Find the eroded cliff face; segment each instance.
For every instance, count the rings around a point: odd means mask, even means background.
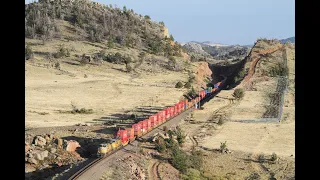
[[[195,64],[197,65],[197,66],[194,71],[195,76],[195,80],[194,85],[195,83],[195,88],[202,88],[200,87],[206,88],[208,83],[212,81],[212,72],[210,68],[209,69],[209,64],[206,62],[199,62]]]

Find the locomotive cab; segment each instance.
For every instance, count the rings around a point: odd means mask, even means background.
[[[111,145],[107,143],[104,143],[100,144],[100,145],[98,149],[97,156],[100,157],[104,156],[109,152],[111,151]]]

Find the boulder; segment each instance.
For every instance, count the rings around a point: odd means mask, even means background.
[[[34,144],[37,146],[42,146],[46,145],[46,139],[40,136],[36,136],[34,140]]]
[[[53,153],[57,152],[56,151],[56,149],[54,148],[50,148],[50,152]]]
[[[63,146],[63,139],[59,139],[61,138],[57,139],[58,144],[57,142],[58,145],[58,148],[62,148]]]
[[[45,135],[45,137],[43,138],[45,138],[47,143],[49,143],[51,140],[49,136],[50,135]]]
[[[27,153],[29,151],[30,147],[29,143],[25,143],[25,153]]]
[[[77,147],[81,147],[79,143],[78,142],[73,140],[68,140],[70,141],[67,141],[66,151],[71,152],[75,152],[75,151]]]
[[[43,151],[37,150],[38,151],[34,151],[33,154],[35,158],[35,159],[40,160],[44,160],[44,158],[48,157],[48,153],[49,153],[47,150]]]
[[[29,173],[35,171],[36,171],[36,167],[35,169],[32,165],[28,164],[25,164],[25,173]]]
[[[37,166],[38,162],[35,158],[29,158],[27,161],[32,164],[36,164]]]
[[[57,138],[52,134],[49,135],[50,140],[53,140]]]

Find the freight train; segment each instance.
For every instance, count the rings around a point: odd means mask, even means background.
[[[224,84],[225,86],[226,78],[225,76],[224,79],[218,83],[214,84],[214,87],[208,87],[207,89],[200,91],[199,96],[192,99],[190,101],[186,99],[177,103],[170,107],[164,109],[151,116],[147,119],[141,121],[132,125],[131,128],[121,129],[118,130],[115,136],[110,143],[106,143],[100,144],[100,147],[98,148],[97,155],[99,157],[106,156],[110,154],[124,146],[125,146],[129,143],[133,142],[136,138],[140,137],[151,131],[162,124],[170,120],[174,117],[191,108],[198,108],[198,104],[201,100],[215,92],[221,89]]]

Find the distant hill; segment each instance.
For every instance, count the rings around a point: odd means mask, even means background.
[[[191,55],[197,56],[210,57],[217,60],[243,59],[249,52],[252,46],[244,45],[246,46],[236,45],[229,45],[211,42],[211,41],[200,42],[194,41],[190,41],[192,42],[184,43],[183,48]]]
[[[284,44],[284,43],[288,42],[295,43],[295,37],[291,37],[289,38],[280,40],[280,42]]]

